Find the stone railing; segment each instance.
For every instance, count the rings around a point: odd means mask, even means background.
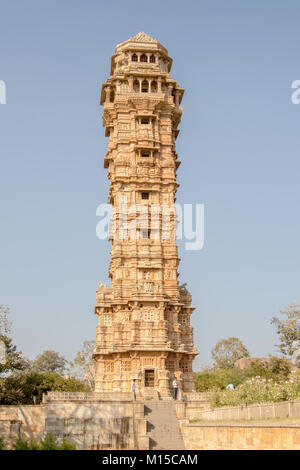
[[[291,417],[300,418],[300,399],[292,401],[264,403],[241,406],[229,406],[217,408],[210,410],[204,410],[201,414],[201,419],[210,421],[243,420],[258,420],[268,418],[282,418]]]
[[[54,391],[43,395],[43,402],[46,403],[53,401],[96,401],[100,402],[113,401],[119,401],[123,402],[132,401],[132,394],[129,392],[94,392],[60,392]]]
[[[211,393],[207,392],[182,392],[182,397],[183,401],[191,402],[195,401],[199,401],[206,402],[210,401]]]

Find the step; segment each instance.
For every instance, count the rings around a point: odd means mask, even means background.
[[[171,450],[184,450],[184,444],[181,433],[174,406],[172,402],[164,401],[165,402],[152,401],[144,403],[144,414],[147,420],[147,434],[149,438],[149,445],[150,449]]]

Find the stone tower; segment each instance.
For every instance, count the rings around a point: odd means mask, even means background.
[[[111,61],[111,75],[102,87],[100,104],[104,105],[103,120],[105,134],[109,139],[107,152],[104,162],[110,182],[109,201],[113,210],[111,222],[111,258],[109,270],[110,288],[100,282],[95,310],[98,320],[94,357],[96,364],[95,392],[130,391],[131,379],[135,379],[140,391],[157,390],[161,396],[169,396],[175,376],[179,384],[179,388],[186,392],[195,390],[192,362],[197,354],[193,341],[193,330],[190,324],[190,317],[194,308],[191,304],[191,296],[184,286],[179,286],[177,278],[179,261],[175,235],[177,217],[174,209],[175,195],[177,190],[176,173],[179,163],[175,149],[175,144],[182,112],[180,104],[184,91],[170,76],[172,61],[166,49],[156,40],[142,32],[117,46]]]

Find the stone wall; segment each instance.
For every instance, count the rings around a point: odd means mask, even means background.
[[[41,405],[33,406],[0,406],[0,436],[4,439],[6,446],[11,447],[15,440],[21,435],[30,440],[40,440],[48,433],[53,433],[61,442],[65,437],[76,443],[76,449],[83,449],[145,449],[149,448],[149,438],[147,438],[146,421],[144,417],[144,403],[135,403],[131,401],[95,402],[81,400],[65,401],[55,400]]]
[[[0,406],[0,435],[4,440],[5,444],[9,446],[22,434],[27,440],[40,440],[44,434],[47,411],[47,406],[45,405],[36,406],[30,405],[25,405],[21,406]]]
[[[208,425],[190,424],[181,426],[181,428],[186,450],[282,450],[300,450],[300,427],[293,426],[249,425],[222,425],[210,424]]]
[[[212,409],[202,409],[197,417],[200,419],[212,421],[229,420],[242,420],[272,418],[282,418],[291,417],[300,418],[300,400],[298,399],[293,401],[287,402],[253,404],[245,406],[229,406]],[[196,417],[191,419],[197,419]]]

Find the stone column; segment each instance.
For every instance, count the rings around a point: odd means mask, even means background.
[[[110,101],[110,89],[108,86],[104,88],[105,94],[105,101],[106,103]]]
[[[162,86],[162,78],[160,77],[159,76],[157,81],[158,85],[158,93],[161,93],[162,91],[161,84]]]
[[[128,77],[129,81],[129,92],[133,92],[133,80],[134,82],[133,76],[130,76]]]

